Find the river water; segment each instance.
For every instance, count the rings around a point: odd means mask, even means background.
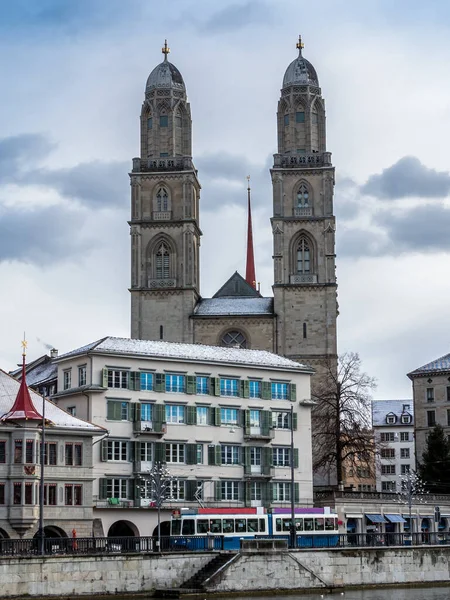
[[[339,591],[332,594],[323,594],[323,600],[337,600],[338,598],[344,600],[449,600],[450,596],[450,587],[431,587],[429,588],[390,588],[363,590],[358,591],[354,590],[346,591],[342,596]],[[322,597],[320,592],[312,594],[300,595],[293,594],[285,596],[283,595],[245,596],[243,597],[233,596],[233,600],[320,600]]]

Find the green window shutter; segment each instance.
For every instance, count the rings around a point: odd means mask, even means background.
[[[165,391],[165,374],[157,373],[155,376],[155,384],[154,388],[156,392],[161,392]]]
[[[214,415],[214,425],[216,426],[220,426],[221,424],[221,410],[219,407],[215,407],[214,409],[213,407]]]
[[[100,478],[99,481],[99,499],[107,499],[107,479],[105,478]]]
[[[165,405],[161,404],[154,404],[152,407],[152,424],[154,432],[161,432],[163,424],[165,421]]]
[[[244,413],[244,430],[245,434],[249,435],[250,433],[250,410],[247,409],[243,411]]]
[[[108,386],[108,370],[107,368],[103,368],[102,373],[102,387],[107,388]]]
[[[135,413],[136,403],[130,403],[129,406],[128,416],[128,420],[134,422],[135,420]]]
[[[262,503],[265,508],[270,507],[273,501],[273,497],[272,484],[269,482],[262,482],[261,485],[261,493]]]
[[[188,375],[186,379],[186,393],[189,394],[195,394],[196,392],[196,377],[194,376],[190,376]]]
[[[221,481],[216,481],[215,484],[215,499],[219,502],[222,498]]]
[[[245,489],[244,493],[245,495],[244,499],[245,501],[245,506],[247,507],[251,507],[251,482],[248,482],[248,481],[244,483]]]
[[[114,418],[114,405],[115,403],[111,401],[107,401],[107,420],[113,420]]]
[[[188,501],[195,501],[195,499],[194,495],[197,489],[197,481],[195,480],[186,480],[185,483],[185,500]]]
[[[244,381],[242,380],[238,380],[237,383],[237,387],[238,395],[239,397],[243,397],[244,391]]]
[[[267,411],[263,410],[262,412],[261,410],[261,431],[262,435],[269,435],[269,432],[272,426],[272,415],[271,411]]]
[[[245,398],[249,398],[249,381],[247,380],[245,380],[242,382],[243,386],[243,391],[242,396]]]
[[[215,465],[215,446],[213,445],[209,445],[208,448],[208,465]]]
[[[128,388],[131,390],[140,390],[140,373],[131,371],[129,374],[128,383]]]
[[[128,499],[133,500],[135,499],[136,495],[136,482],[134,479],[130,479],[127,483],[127,495]]]
[[[261,393],[262,399],[271,399],[271,383],[266,381],[263,381],[261,387]]]
[[[269,468],[273,466],[273,448],[271,447],[267,447],[267,446],[262,448],[262,466],[265,467]]]
[[[291,383],[289,387],[290,391],[290,400],[293,402],[297,401],[296,400],[296,384]]]
[[[127,444],[127,448],[128,460],[129,462],[133,462],[135,459],[135,442],[131,441],[130,440]]]
[[[294,484],[294,502],[298,504],[300,499],[299,496],[299,484],[300,483],[296,482]]]
[[[215,465],[220,465],[222,464],[222,460],[221,445],[216,445],[215,448]]]
[[[197,453],[196,455],[197,448],[197,444],[189,443],[185,445],[185,452],[186,464],[192,465],[197,463]]]
[[[247,447],[242,448],[243,453],[244,473],[247,474],[251,472],[251,467],[250,463],[251,457],[251,447],[249,446],[245,446]]]
[[[186,424],[191,425],[195,425],[196,423],[196,406],[186,406]]]
[[[107,419],[110,420],[121,420],[121,403],[117,401],[113,401],[109,400],[107,402]]]
[[[134,418],[134,422],[138,422],[141,421],[141,404],[139,403],[134,403],[131,405]]]
[[[107,461],[107,452],[108,440],[106,439],[101,440],[100,457],[101,461]]]
[[[294,448],[294,468],[298,468],[299,466],[299,450],[298,448]]]
[[[141,459],[141,442],[137,441],[136,442],[132,442],[130,443],[134,445],[133,453],[134,461],[140,461]]]
[[[154,461],[157,462],[164,463],[165,461],[165,443],[161,442],[155,442],[154,445]]]
[[[297,413],[293,413],[292,415],[293,419],[293,429],[294,431],[297,430],[298,422],[298,417]]]
[[[213,383],[214,391],[214,395],[216,396],[220,396],[220,378],[211,378],[211,380]]]

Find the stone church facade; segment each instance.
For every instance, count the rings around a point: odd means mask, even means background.
[[[199,272],[200,250],[200,182],[192,157],[192,120],[184,82],[180,72],[168,59],[167,43],[163,49],[164,59],[148,77],[141,114],[141,157],[133,159],[131,178],[131,334],[132,338],[234,346],[268,350],[317,367],[322,359],[336,356],[337,288],[335,270],[335,218],[333,212],[334,169],[326,144],[325,108],[315,68],[302,55],[303,44],[299,38],[297,58],[290,63],[284,75],[277,115],[278,149],[271,171],[273,191],[273,212],[272,216],[274,281],[272,298],[263,296],[236,272],[211,299],[201,297]]]

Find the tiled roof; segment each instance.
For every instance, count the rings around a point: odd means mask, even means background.
[[[402,414],[411,414],[412,420],[409,426],[414,425],[414,407],[412,399],[398,400],[372,400],[372,423],[374,427],[379,426],[387,426],[386,417],[388,414],[393,413],[397,418],[396,426],[401,425],[408,425],[401,423],[400,418]],[[404,405],[409,405],[408,409],[403,409]]]
[[[223,363],[236,365],[280,368],[290,370],[312,372],[312,368],[275,354],[266,351],[225,347],[210,346],[195,344],[176,343],[160,341],[153,341],[124,338],[107,337],[95,342],[59,356],[57,361],[85,353],[89,351],[104,354],[141,356],[211,363]]]
[[[216,298],[207,298],[203,299],[198,303],[193,316],[224,316],[247,315],[273,315],[273,298],[241,297],[218,297]]]
[[[103,432],[102,428],[73,416],[68,413],[48,400],[46,400],[45,409],[45,418],[52,422],[55,427],[59,427],[71,429],[87,430],[98,433]],[[15,401],[20,386],[19,382],[4,371],[0,369],[0,417],[7,413],[12,407]],[[43,397],[29,388],[30,395],[34,406],[38,414],[42,414],[43,404]]]
[[[408,374],[409,377],[414,376],[418,376],[440,371],[445,372],[450,371],[450,354],[447,354],[439,358],[416,369]]]

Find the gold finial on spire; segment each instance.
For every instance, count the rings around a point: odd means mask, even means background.
[[[164,47],[163,47],[161,51],[165,56],[164,60],[167,60],[167,56],[170,51],[170,47],[169,49],[167,42],[167,39],[165,39]]]
[[[299,35],[298,42],[296,45],[296,47],[301,53],[301,51],[304,47],[304,45],[302,41],[301,35]]]
[[[21,341],[22,349],[22,355],[25,356],[26,354],[27,342],[25,338],[25,331],[24,333],[24,337],[22,343]]]
[[[248,188],[246,189],[250,190],[250,175],[247,175],[246,179],[247,179],[248,184]]]

